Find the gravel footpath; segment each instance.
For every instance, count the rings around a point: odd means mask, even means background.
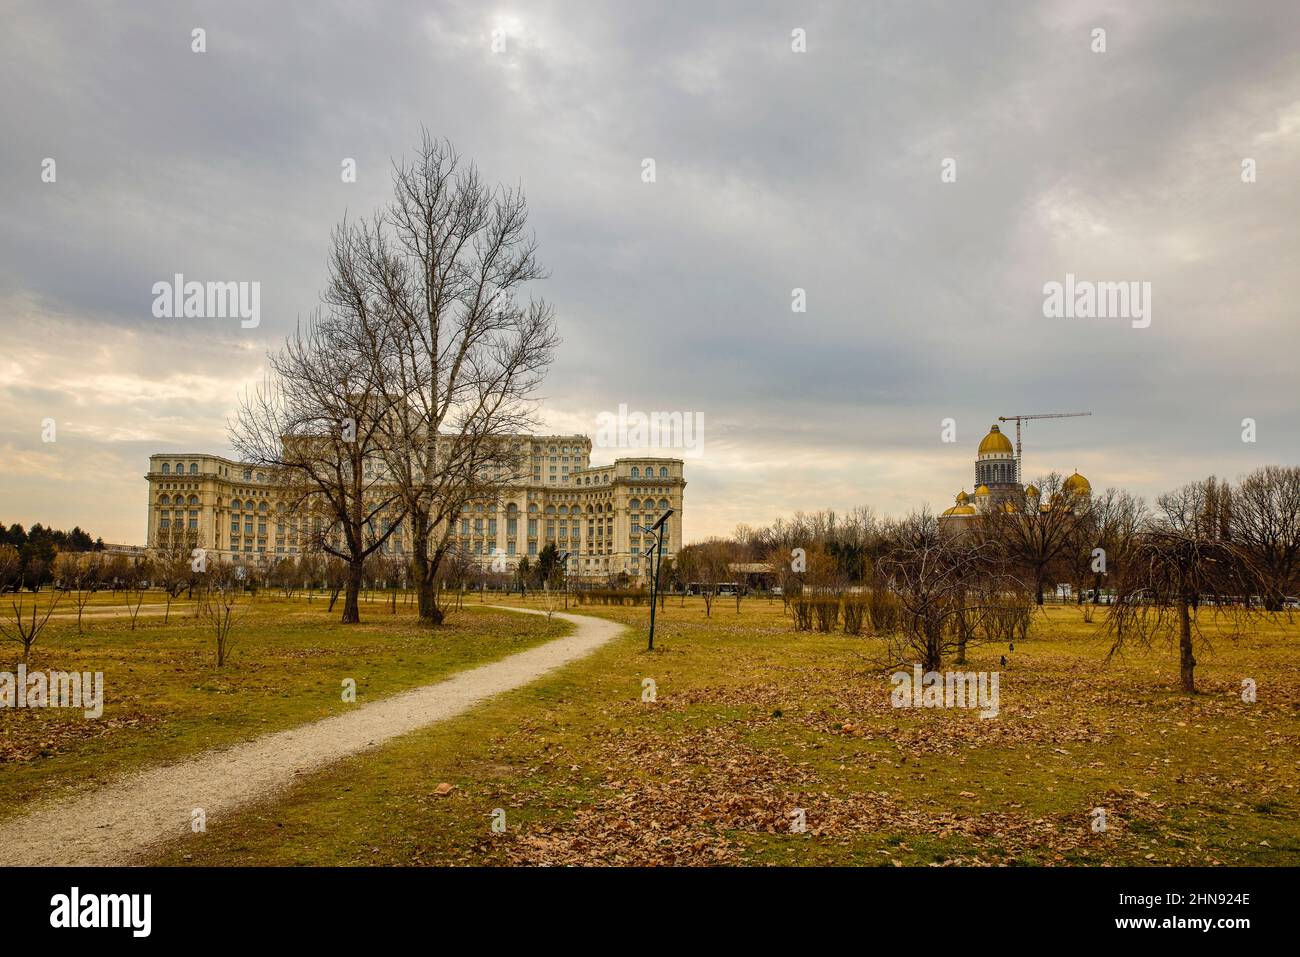
[[[527,685],[550,671],[588,655],[624,630],[621,625],[605,620],[556,612],[555,617],[575,624],[574,633],[497,661],[462,671],[445,680],[356,707],[355,710],[171,764],[133,773],[113,783],[71,800],[49,803],[0,823],[0,866],[114,865],[129,863],[152,845],[190,833],[193,809],[203,808],[209,826],[244,805],[262,799],[292,784],[298,776],[434,723],[455,717],[493,696]],[[535,610],[504,608],[521,613],[546,614]]]

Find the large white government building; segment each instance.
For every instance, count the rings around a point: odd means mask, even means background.
[[[673,508],[666,530],[664,554],[670,558],[680,549],[685,481],[681,458],[621,457],[604,466],[590,465],[592,442],[586,435],[521,436],[530,445],[531,477],[510,482],[495,501],[477,501],[466,507],[451,533],[455,548],[488,567],[499,549],[511,571],[525,555],[532,563],[547,544],[554,543],[560,554],[568,553],[567,572],[585,581],[602,582],[625,574],[635,582],[648,575],[650,538],[640,531]],[[152,454],[149,465],[148,544],[152,549],[177,542],[239,564],[260,563],[307,552],[313,529],[319,533],[321,516],[292,511],[287,491],[277,487],[266,471],[215,454]],[[399,526],[382,548],[385,555],[399,556],[411,552],[410,532],[395,511],[383,527]]]

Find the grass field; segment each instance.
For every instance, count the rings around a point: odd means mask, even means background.
[[[84,720],[81,711],[64,709],[0,709],[0,819],[18,812],[34,799],[54,797],[103,782],[124,771],[178,758],[326,716],[351,706],[342,702],[342,680],[354,678],[359,703],[439,679],[455,671],[504,656],[568,632],[567,623],[468,606],[436,635],[416,627],[413,612],[399,603],[397,616],[378,600],[362,606],[363,624],[345,627],[337,623],[341,604],[329,614],[326,601],[282,600],[263,595],[255,601],[233,631],[233,658],[225,668],[215,668],[212,630],[190,611],[174,609],[166,625],[161,617],[139,618],[133,631],[127,617],[98,618],[84,623],[84,633],[78,634],[75,620],[52,619],[34,650],[28,669],[104,672],[104,713],[97,720]],[[0,645],[0,669],[14,671],[18,663],[17,645]]]
[[[794,633],[778,602],[716,603],[710,620],[699,600],[671,600],[660,617],[655,652],[645,652],[646,608],[572,608],[627,623],[629,632],[582,661],[463,715],[312,775],[277,797],[165,849],[154,858],[164,864],[1010,864],[1300,864],[1299,625],[1262,622],[1238,640],[1203,622],[1214,650],[1201,652],[1196,698],[1176,692],[1176,656],[1164,648],[1103,664],[1108,643],[1075,607],[1051,607],[1039,615],[1028,642],[973,648],[969,669],[1001,672],[1001,714],[983,722],[972,710],[894,710],[879,639]],[[197,640],[167,637],[176,693],[185,703],[171,725],[236,735],[325,713],[335,705],[339,668],[365,661],[374,695],[415,679],[417,649],[439,646],[402,623],[381,620],[344,633],[314,612],[291,609],[261,664],[276,671],[259,679],[252,659],[217,677],[203,668]],[[12,786],[13,763],[0,773],[7,796],[24,799],[77,775],[104,776],[138,751],[109,749],[93,739],[59,751],[59,769],[20,768],[23,788]],[[546,622],[471,610],[453,617],[451,630],[477,651],[495,623],[517,632]],[[113,660],[122,667],[141,656],[166,671],[135,639],[117,635]],[[170,697],[138,701],[132,712],[146,722]],[[301,641],[334,659],[330,666],[302,663]],[[254,696],[208,688],[224,682],[256,684]],[[147,729],[122,735],[143,749],[161,736]],[[1241,700],[1242,678],[1258,682],[1256,703]],[[307,670],[296,684],[279,672],[292,662]],[[642,702],[642,680],[656,681],[657,701]],[[1092,831],[1094,808],[1106,810],[1106,831]],[[791,833],[792,813],[803,808],[806,831]],[[505,833],[491,829],[496,809],[505,811]]]

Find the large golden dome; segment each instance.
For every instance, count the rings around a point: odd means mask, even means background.
[[[1091,486],[1088,480],[1076,471],[1063,482],[1063,490],[1069,493],[1080,495],[1091,495]]]
[[[1013,453],[1013,446],[1009,438],[1001,432],[999,426],[994,424],[981,442],[978,448],[978,454],[982,455],[993,453]]]

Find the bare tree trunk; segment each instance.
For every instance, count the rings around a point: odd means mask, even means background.
[[[362,584],[363,570],[361,563],[349,563],[345,594],[345,602],[341,622],[346,624],[360,622],[358,601]]]
[[[924,660],[922,663],[924,672],[938,672],[942,665],[942,635],[940,631],[929,623],[922,624],[926,629],[926,639]]]
[[[958,596],[958,609],[956,617],[956,626],[958,630],[958,637],[955,664],[963,665],[967,663],[966,654],[966,647],[968,635],[968,627],[965,610],[965,593],[963,589]]]
[[[1180,632],[1180,665],[1182,690],[1189,694],[1195,694],[1194,673],[1196,661],[1193,655],[1193,650],[1190,611],[1190,604],[1184,596],[1179,603],[1178,609]]]

